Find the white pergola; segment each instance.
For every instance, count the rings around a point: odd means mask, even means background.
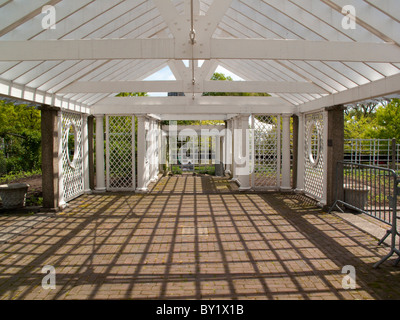
[[[0,95],[43,105],[43,110],[58,111],[59,119],[53,123],[57,130],[63,127],[62,113],[80,114],[82,129],[82,165],[84,190],[88,189],[88,167],[87,116],[94,115],[100,120],[105,116],[137,116],[142,130],[149,126],[156,127],[159,120],[227,120],[229,127],[234,129],[245,125],[249,115],[276,115],[282,118],[283,172],[287,172],[288,126],[289,116],[296,116],[299,122],[297,131],[299,151],[297,189],[307,189],[307,161],[300,149],[307,144],[307,130],[320,120],[326,130],[320,134],[325,144],[325,160],[330,159],[329,152],[335,134],[329,124],[336,124],[332,117],[334,106],[397,97],[400,92],[400,15],[398,0],[96,0],[14,0],[0,0]],[[184,92],[184,97],[114,97],[119,92]],[[269,93],[271,97],[203,97],[202,92],[240,92]],[[223,66],[245,81],[209,81],[218,66]],[[168,66],[176,80],[146,81],[147,77]],[[326,203],[329,191],[327,186],[318,198]],[[326,179],[331,169],[325,161],[322,168]],[[64,169],[60,164],[58,168],[59,179],[63,180]],[[103,122],[96,121],[97,130],[104,131]],[[99,148],[97,165],[103,165]],[[62,143],[57,143],[60,158],[62,156]],[[143,146],[138,146],[138,152],[146,152]],[[137,168],[142,168],[146,164],[138,163]],[[102,138],[98,135],[98,146]]]

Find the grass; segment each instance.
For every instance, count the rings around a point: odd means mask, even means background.
[[[42,174],[41,170],[32,170],[34,171],[26,172],[11,172],[7,174],[0,177],[0,184],[5,184],[10,182],[13,181],[21,179],[28,178]]]
[[[194,173],[201,174],[215,175],[215,166],[211,165],[213,166],[194,166]],[[183,171],[182,171],[181,167],[176,165],[172,165],[171,167],[171,171],[174,175],[177,174],[182,174]]]
[[[172,166],[171,171],[174,175],[181,174],[182,174],[182,171],[180,167],[178,166]]]

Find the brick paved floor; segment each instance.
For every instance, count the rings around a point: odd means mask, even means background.
[[[377,246],[377,240],[335,216],[323,213],[309,201],[297,195],[263,194],[240,194],[229,188],[229,183],[220,181],[216,184],[207,178],[185,176],[180,178],[164,178],[152,188],[153,192],[146,195],[124,194],[86,195],[75,200],[65,211],[43,221],[4,244],[0,244],[0,299],[400,299],[400,267],[393,267],[394,257],[376,270],[371,266],[389,251],[387,247]],[[54,266],[56,271],[56,290],[44,290],[41,285],[44,275],[40,272],[45,265]],[[356,290],[342,289],[342,269],[347,264],[356,268]],[[225,185],[225,192],[207,193],[217,184]]]

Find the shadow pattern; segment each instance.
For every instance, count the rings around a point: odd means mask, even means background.
[[[166,176],[167,182],[146,195],[124,194],[85,195],[73,201],[65,211],[47,219],[0,246],[0,299],[250,299],[400,299],[400,269],[389,262],[376,271],[372,266],[388,249],[378,245],[375,239],[335,216],[324,213],[310,200],[299,195],[268,193],[213,192],[212,182],[197,181],[194,176],[175,179]],[[56,269],[56,290],[45,290],[41,286],[44,275],[41,271],[48,264]],[[356,290],[344,290],[342,268],[347,265],[355,266],[356,273]]]

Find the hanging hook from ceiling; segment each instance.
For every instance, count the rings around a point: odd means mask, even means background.
[[[194,0],[191,0],[191,27],[189,35],[191,46],[192,44],[192,57],[191,61],[192,73],[192,83],[193,87],[192,94],[192,98],[194,101],[195,97],[195,86],[196,82],[195,75],[194,53],[194,46],[196,42],[196,33],[194,29]]]

